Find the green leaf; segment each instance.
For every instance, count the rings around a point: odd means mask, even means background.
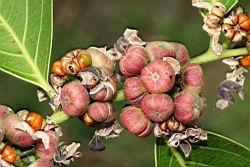
[[[192,152],[189,158],[185,158],[182,153],[182,152],[176,149],[171,147],[171,148],[167,146],[163,139],[157,138],[155,146],[155,166],[158,167],[216,167],[244,167],[249,166],[250,162],[250,149],[230,139],[220,135],[212,132],[208,132],[208,141],[205,143],[201,143],[192,145]]]
[[[222,2],[220,3],[224,4],[225,8],[226,6],[227,11],[230,11],[238,2],[238,0],[200,0],[204,2],[208,2],[212,4],[213,4],[217,2]]]
[[[237,4],[239,0],[199,0],[202,2],[210,2],[208,3],[213,4],[217,2],[221,2],[226,8],[228,13],[232,8],[234,8],[236,4]],[[202,8],[201,13],[203,16],[207,14],[206,13],[209,11],[203,9]]]
[[[41,87],[47,91],[52,91],[48,83],[48,79],[50,59],[52,42],[52,10],[52,0],[0,0],[0,69],[5,72],[31,83],[32,83]]]

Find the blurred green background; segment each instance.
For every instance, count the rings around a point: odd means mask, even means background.
[[[205,51],[208,46],[208,36],[202,29],[202,19],[197,9],[191,6],[191,1],[183,0],[105,0],[54,0],[54,32],[52,62],[60,57],[66,52],[75,48],[86,48],[92,45],[101,46],[111,46],[127,27],[139,29],[140,35],[144,40],[154,40],[165,39],[169,41],[176,41],[186,44],[191,56],[197,55]],[[83,154],[83,158],[77,160],[70,165],[73,167],[132,167],[150,167],[154,166],[153,151],[154,137],[152,136],[146,139],[140,139],[124,131],[120,138],[112,140],[105,141],[107,148],[104,152],[92,152],[88,150],[87,145],[93,134],[93,129],[88,128],[77,119],[71,119],[62,125],[64,134],[63,140],[67,142],[74,141],[80,141]],[[207,99],[207,107],[206,112],[199,121],[199,125],[205,129],[223,134],[249,146],[250,132],[250,75],[248,75],[245,85],[245,101],[237,99],[237,103],[224,111],[220,111],[214,107],[217,97],[217,86],[225,77],[226,71],[230,69],[220,62],[214,62],[203,65],[205,77],[205,84],[204,95]],[[4,73],[0,72],[0,102],[10,106],[16,111],[23,108],[38,112],[45,116],[51,114],[51,110],[46,102],[40,103],[37,101],[36,92],[37,87],[14,78]],[[242,1],[243,6],[250,11],[250,1]]]

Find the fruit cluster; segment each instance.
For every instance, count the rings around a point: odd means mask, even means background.
[[[141,45],[130,45],[125,51],[119,63],[121,73],[127,77],[123,87],[125,96],[131,105],[124,108],[120,116],[121,123],[132,133],[140,137],[145,137],[151,134],[153,130],[154,124],[158,124],[163,131],[179,132],[184,131],[186,127],[194,125],[195,122],[205,110],[205,103],[204,98],[200,95],[203,85],[203,75],[201,67],[198,64],[189,64],[189,55],[187,50],[184,45],[172,42],[156,41],[147,43],[145,47]]]
[[[9,107],[3,106],[5,105],[0,105],[0,152],[1,156],[0,160],[0,164],[6,166],[10,166],[13,164],[16,166],[28,166],[32,161],[28,161],[28,157],[21,155],[22,150],[35,150],[29,153],[40,161],[46,161],[48,165],[45,167],[49,167],[53,165],[51,160],[54,158],[54,154],[56,153],[59,140],[59,136],[53,129],[45,129],[47,124],[45,120],[40,115],[33,112],[29,112],[25,110],[19,111],[16,115]],[[37,161],[32,165],[37,166],[33,165],[39,162]]]
[[[119,83],[119,76],[114,71],[115,66],[115,62],[109,58],[110,54],[103,48],[90,47],[86,50],[79,49],[71,51],[63,56],[61,60],[55,62],[52,68],[51,83],[54,88],[58,91],[58,103],[52,103],[52,105],[57,105],[57,108],[61,106],[64,112],[70,116],[78,117],[86,124],[90,126],[99,127],[104,127],[110,125],[114,122],[115,118],[115,112],[114,108],[110,102],[112,98],[116,95],[118,89]]]

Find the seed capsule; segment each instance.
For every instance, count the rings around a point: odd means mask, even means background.
[[[87,116],[92,119],[88,119],[87,122],[88,120],[90,124],[92,124],[92,120],[98,124],[100,126],[107,126],[114,122],[115,118],[115,112],[114,108],[111,103],[105,102],[95,102],[90,105],[89,106],[87,112]],[[86,115],[85,118],[86,119]]]
[[[10,146],[6,145],[3,149],[1,153],[2,158],[1,156],[1,158],[6,161],[12,164],[14,164],[17,158],[17,156],[15,152],[14,151]]]
[[[183,75],[183,84],[185,88],[195,91],[198,93],[200,93],[204,84],[203,77],[203,72],[201,66],[197,64],[189,64],[184,67],[182,75]]]
[[[250,67],[250,55],[244,55],[246,56],[242,56],[244,57],[240,59],[239,62],[241,66],[246,67]]]
[[[200,117],[201,111],[202,110],[204,110],[204,105],[199,96],[196,92],[192,92],[188,90],[183,90],[177,95],[174,103],[175,103],[174,115],[177,121],[183,124],[192,124]]]
[[[43,119],[41,115],[34,112],[30,112],[27,116],[26,121],[35,131],[37,131],[41,130],[45,127],[46,123],[44,119]]]
[[[91,47],[87,49],[87,51],[91,56],[92,62],[92,66],[94,66],[94,67],[102,69],[102,68],[106,68],[111,71],[113,72],[115,67],[114,62],[109,58],[107,51],[104,50],[104,49],[93,47]]]
[[[143,69],[141,73],[140,77],[145,87],[148,92],[157,94],[158,93],[165,93],[169,91],[173,86],[175,82],[175,72],[171,65],[166,62],[165,62],[162,60],[156,60],[152,62],[145,67]]]
[[[144,47],[140,45],[131,45],[124,53],[124,54],[119,63],[121,73],[126,76],[135,76],[139,74],[140,74],[141,70],[145,67],[147,63],[149,58],[149,54],[148,53]]]
[[[146,117],[151,120],[155,122],[162,122],[167,120],[173,112],[174,106],[173,99],[172,101],[171,97],[165,94],[149,94],[144,97],[141,103],[141,108]]]
[[[158,59],[162,59],[164,57],[171,57],[176,58],[176,49],[171,43],[163,41],[152,41],[154,42],[149,42],[146,46],[146,48],[150,56],[150,60],[152,61]]]
[[[63,86],[62,91],[61,89],[60,99],[62,106],[63,109],[68,115],[73,116],[80,116],[82,115],[86,112],[90,99],[89,100],[89,95],[86,89],[86,88],[76,81],[73,81]]]
[[[140,108],[129,106],[130,107],[125,107],[122,111],[121,115],[120,116],[120,120],[121,122],[128,130],[129,131],[139,137],[146,137],[150,135],[153,129],[153,125],[152,124],[144,115]]]
[[[58,61],[55,61],[52,68],[52,72],[57,75],[61,76],[65,76],[66,74],[63,69],[62,63],[59,59]]]
[[[136,77],[130,77],[132,78],[127,78],[124,83],[124,91],[126,99],[133,105],[139,107],[143,98],[147,93],[145,88],[140,78]]]
[[[33,144],[33,140],[32,136],[30,136],[27,132],[20,130],[15,127],[16,124],[20,122],[21,122],[25,121],[23,120],[15,114],[10,114],[4,119],[3,123],[6,131],[6,133],[5,133],[8,140],[9,141],[21,147],[25,148],[29,147]]]
[[[224,23],[222,26],[222,30],[224,33],[225,37],[235,43],[237,43],[241,41],[248,36],[247,35],[247,34],[250,29],[250,21],[247,15],[241,10],[237,9],[239,11],[232,11],[232,12],[229,16],[229,17],[224,19]]]
[[[42,141],[39,141],[36,145],[36,153],[37,157],[42,158],[40,159],[45,159],[52,160],[54,156],[55,152],[56,153],[59,140],[59,137],[54,131],[50,130],[45,132],[48,134],[49,138],[49,148],[47,149],[46,150]]]

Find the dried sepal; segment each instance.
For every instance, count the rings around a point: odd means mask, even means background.
[[[73,143],[69,145],[65,145],[62,141],[60,144],[59,142],[58,148],[56,154],[54,154],[54,159],[53,159],[56,164],[61,165],[69,165],[71,161],[75,160],[73,159],[76,158],[80,157],[82,156],[81,152],[77,151],[80,146],[80,143],[77,143],[73,142]]]
[[[110,139],[119,137],[123,130],[123,129],[117,121],[115,121],[111,126],[107,127],[105,127],[101,129],[96,130],[95,133],[98,136],[103,137],[107,139]]]
[[[244,97],[244,93],[243,90],[244,86],[245,78],[244,74],[248,72],[244,67],[240,66],[239,60],[243,57],[239,56],[241,57],[233,58],[228,58],[223,60],[223,63],[228,64],[232,71],[228,72],[226,75],[226,80],[222,81],[219,86],[218,91],[218,96],[219,98],[216,104],[216,107],[222,110],[228,107],[229,105],[234,103],[234,99],[233,94],[235,91],[243,101]]]
[[[59,137],[63,135],[62,131],[61,126],[60,126],[53,121],[55,120],[51,119],[48,115],[46,118],[46,125],[44,129],[44,131],[52,130],[52,129],[55,131],[56,135],[60,136]]]
[[[196,143],[200,141],[204,141],[207,140],[207,133],[200,128],[195,127],[193,128],[187,128],[184,132],[180,133],[173,133],[170,137],[167,142],[169,146],[176,147],[180,146],[183,151],[185,156],[188,157],[190,155],[191,151],[190,143]]]
[[[50,102],[49,103],[50,106],[54,112],[58,110],[61,106],[60,97],[60,93],[51,98]],[[60,89],[61,91],[61,88]]]
[[[153,130],[155,138],[156,137],[165,137],[170,135],[170,131],[169,130],[165,131],[160,128],[159,123],[156,123]]]
[[[88,145],[88,148],[93,151],[101,151],[105,150],[105,146],[101,139],[99,138],[101,137],[95,134],[94,135],[90,141]]]
[[[43,89],[37,89],[37,95],[39,102],[42,102],[47,100],[48,99],[46,93]]]
[[[13,167],[15,166],[11,164],[2,159],[2,156],[0,154],[0,167]]]
[[[24,122],[19,122],[15,124],[15,128],[19,130],[21,130],[28,133],[31,136],[33,140],[42,140],[43,143],[46,150],[47,149],[49,148],[49,138],[48,134],[42,131],[34,131],[34,130],[28,123]]]
[[[205,16],[204,17],[204,23],[203,28],[209,35],[211,39],[211,46],[212,50],[217,54],[215,55],[221,55],[222,53],[222,47],[220,43],[219,44],[219,39],[221,31],[221,23],[220,25],[221,19],[226,13],[226,9],[224,5],[222,3],[218,2],[217,2],[212,5],[211,4],[207,2],[203,2],[199,0],[192,0],[193,7],[194,6],[195,6],[201,9],[206,9],[208,10],[208,14]]]
[[[163,57],[163,61],[165,61],[171,65],[175,72],[175,74],[178,74],[180,72],[181,66],[179,62],[179,61],[174,58],[170,57]]]

